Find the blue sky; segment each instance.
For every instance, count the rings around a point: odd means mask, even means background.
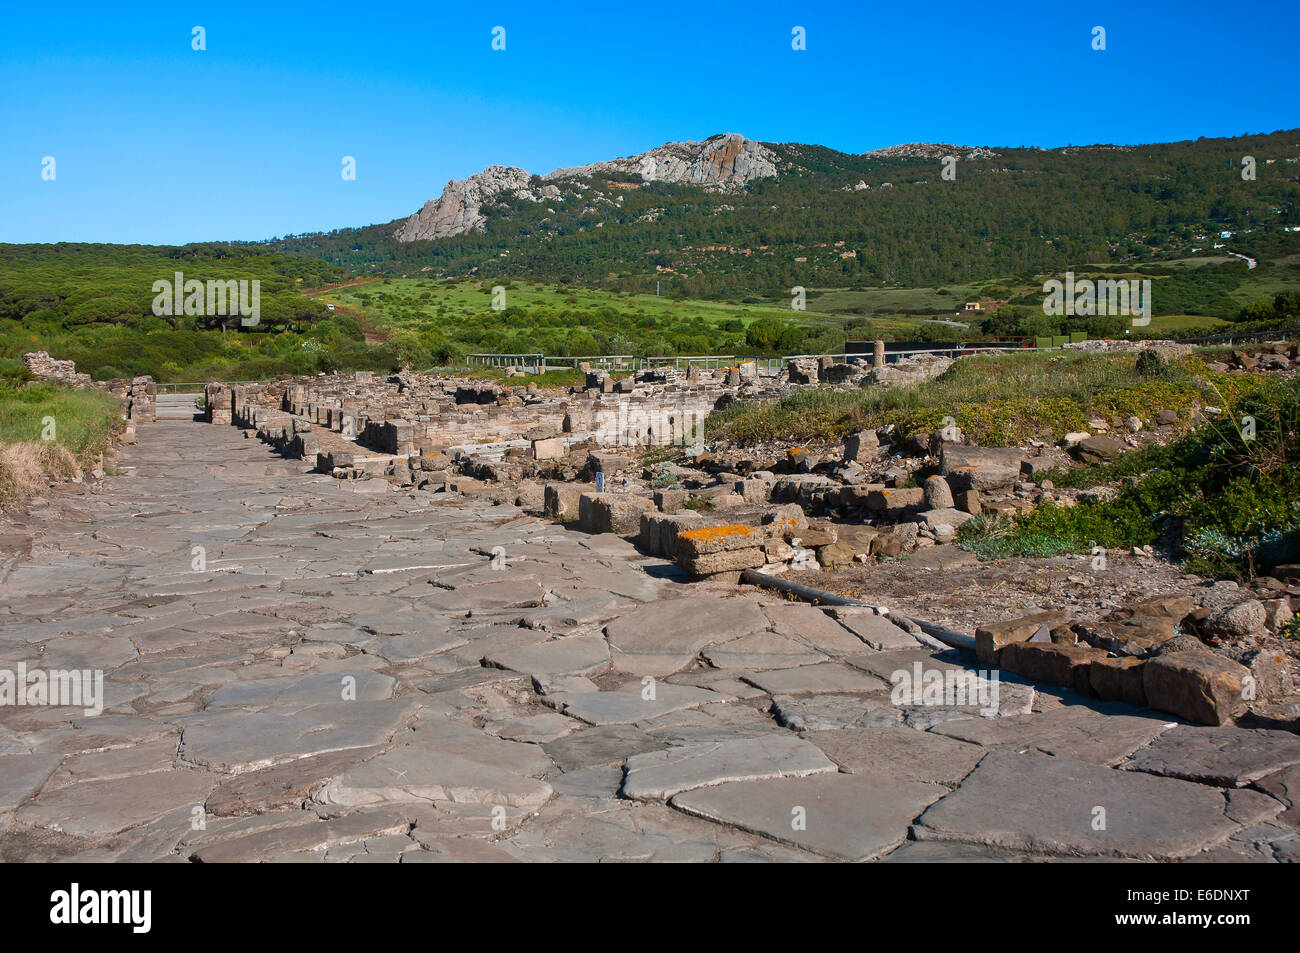
[[[734,131],[763,141],[800,141],[856,152],[913,140],[1012,146],[1152,142],[1298,127],[1293,43],[1300,30],[1300,5],[1293,0],[1236,5],[1221,2],[775,3],[538,4],[534,3],[324,3],[8,4],[0,35],[0,242],[95,241],[159,243],[260,238],[387,221],[411,213],[447,183],[495,162],[539,172],[645,151],[663,142]],[[1099,24],[1107,29],[1107,51],[1091,51],[1091,30]],[[806,27],[807,51],[791,50],[791,29]],[[492,27],[506,27],[506,51],[491,50]],[[356,157],[356,181],[339,176],[345,154]],[[193,26],[206,28],[206,51],[191,50]],[[41,180],[42,157],[56,158],[56,180]]]

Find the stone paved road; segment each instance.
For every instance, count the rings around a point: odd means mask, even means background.
[[[233,428],[163,420],[143,429],[108,491],[45,507],[30,524],[32,550],[0,565],[0,672],[88,669],[104,672],[103,713],[88,716],[79,707],[6,704],[0,709],[0,852],[4,860],[338,861],[383,862],[624,860],[713,861],[1130,859],[1293,860],[1299,855],[1300,738],[1280,733],[1175,726],[1165,715],[1118,706],[1091,706],[1056,690],[1003,681],[995,719],[966,704],[894,705],[889,675],[900,669],[974,666],[973,659],[906,645],[875,652],[860,634],[809,606],[682,583],[669,565],[612,536],[590,536],[461,496],[392,494],[380,480],[349,484],[306,472]]]

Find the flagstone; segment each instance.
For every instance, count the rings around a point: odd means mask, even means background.
[[[610,651],[606,640],[599,635],[565,637],[535,644],[487,652],[484,657],[485,664],[533,675],[568,675],[591,676],[610,668]]]
[[[236,774],[314,755],[387,743],[417,710],[418,705],[406,699],[368,700],[306,706],[288,715],[269,711],[250,712],[239,709],[214,709],[176,720],[184,726],[180,754],[184,761],[227,773]]]
[[[218,780],[206,771],[183,768],[175,769],[104,780],[83,780],[78,783],[43,791],[17,811],[16,818],[19,823],[37,827],[46,827],[76,835],[110,834],[147,822],[169,812],[186,808],[199,810]]]
[[[0,756],[0,812],[14,811],[28,798],[40,790],[47,780],[58,767],[62,759],[60,755],[39,753],[20,753]]]
[[[902,726],[879,727],[807,732],[803,737],[820,749],[844,771],[854,774],[890,777],[913,781],[953,784],[963,779],[985,754],[980,747],[953,740],[931,732],[925,732]]]
[[[898,725],[902,721],[903,713],[889,702],[888,695],[882,692],[872,695],[855,695],[851,694],[798,696],[776,695],[773,699],[772,709],[777,722],[783,726],[797,732]]]
[[[446,801],[537,808],[551,797],[552,789],[548,783],[500,767],[441,751],[433,752],[421,745],[405,745],[380,755],[347,771],[326,783],[313,797],[320,804],[347,807],[360,807],[403,801]]]
[[[773,695],[826,694],[849,693],[877,693],[889,686],[885,681],[848,666],[833,662],[827,662],[807,666],[741,675],[743,680]]]
[[[1122,769],[1229,787],[1239,787],[1255,782],[1300,763],[1300,737],[1284,730],[1242,729],[1234,726],[1216,727],[1178,725],[1160,736],[1121,765]]]
[[[714,667],[721,669],[769,670],[807,665],[827,660],[827,656],[810,648],[805,644],[768,632],[759,632],[727,642],[710,646],[701,653]]]
[[[769,736],[671,747],[662,751],[638,754],[628,758],[625,767],[626,774],[621,792],[624,797],[641,800],[670,798],[684,790],[738,780],[755,780],[836,771],[835,766],[818,748],[793,735],[777,734]]]
[[[1050,854],[1084,854],[1174,861],[1222,843],[1236,831],[1277,814],[1283,805],[1257,792],[1238,791],[1234,794],[1253,794],[1258,800],[1242,800],[1235,808],[1220,790],[1200,784],[1038,754],[998,750],[990,751],[956,790],[928,809],[912,830],[918,839],[954,840],[1000,848]]]
[[[1000,718],[983,718],[945,723],[934,727],[931,733],[991,748],[1028,749],[1073,760],[1108,765],[1116,765],[1169,730],[1174,729],[1175,723],[1160,715],[1112,715],[1100,714],[1083,706],[1072,706],[1046,712]]]
[[[652,603],[634,610],[607,624],[605,629],[615,670],[639,676],[661,676],[670,674],[687,666],[706,645],[725,642],[767,629],[768,620],[753,602],[736,598],[730,599],[715,595],[692,595]]]
[[[804,778],[731,782],[680,793],[670,801],[675,808],[719,823],[728,824],[837,860],[862,861],[876,858],[907,840],[910,822],[948,791],[944,786],[881,776],[826,773]]]
[[[208,709],[228,707],[259,708],[277,706],[321,705],[340,702],[381,700],[391,698],[396,684],[395,678],[362,669],[348,667],[340,672],[267,678],[236,682],[223,687],[204,698],[204,706]]]
[[[660,682],[652,686],[638,684],[615,691],[560,693],[546,698],[547,703],[554,705],[565,714],[593,725],[624,724],[645,721],[672,712],[718,701],[726,701],[730,696],[709,690]]]

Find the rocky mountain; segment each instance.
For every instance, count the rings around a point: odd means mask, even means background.
[[[1256,257],[1247,242],[1272,239],[1300,244],[1300,206],[1300,129],[1274,133],[1122,146],[1112,144],[1053,148],[911,143],[852,154],[816,144],[757,142],[732,134],[663,145],[642,154],[537,175],[496,165],[454,183],[416,213],[390,222],[273,240],[273,250],[312,256],[359,272],[528,279],[697,297],[787,295],[792,287],[946,286],[1005,276],[1060,272],[1079,262],[1109,264],[1202,254],[1226,243],[1219,233],[1233,232],[1228,250]],[[1244,155],[1256,160],[1257,178],[1238,175]],[[961,159],[955,178],[944,175],[947,155]],[[1215,299],[1221,312],[1233,303]]]
[[[559,191],[552,185],[539,190],[531,187],[532,176],[522,168],[493,165],[462,180],[450,180],[439,198],[428,202],[399,226],[395,237],[403,242],[452,236],[482,228],[485,220],[480,208],[489,198],[502,193],[537,200],[559,197]]]
[[[463,180],[451,180],[439,198],[428,202],[399,226],[395,235],[400,242],[443,238],[483,229],[486,218],[481,209],[489,199],[503,195],[537,202],[562,200],[563,194],[557,183],[566,184],[596,175],[638,175],[642,180],[692,184],[722,190],[739,187],[755,179],[773,177],[778,173],[778,156],[766,146],[736,134],[724,134],[698,142],[670,142],[642,154],[570,168],[556,170],[541,177],[542,186],[524,169],[494,165]]]

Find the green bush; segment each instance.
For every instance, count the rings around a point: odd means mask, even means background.
[[[1060,507],[1047,503],[1016,519],[1012,529],[993,532],[986,521],[970,520],[957,537],[962,546],[984,557],[1049,556],[1069,552],[1086,552],[1094,545],[1112,548],[1166,543],[1185,558],[1188,571],[1213,576],[1248,578],[1271,566],[1294,561],[1300,553],[1300,381],[1258,377],[1250,390],[1232,399],[1221,422],[1207,423],[1166,447],[1125,454],[1111,464],[1063,474],[1063,481],[1085,486],[1123,476],[1134,480],[1120,487],[1112,498]],[[1254,433],[1236,423],[1248,417],[1254,419]]]

